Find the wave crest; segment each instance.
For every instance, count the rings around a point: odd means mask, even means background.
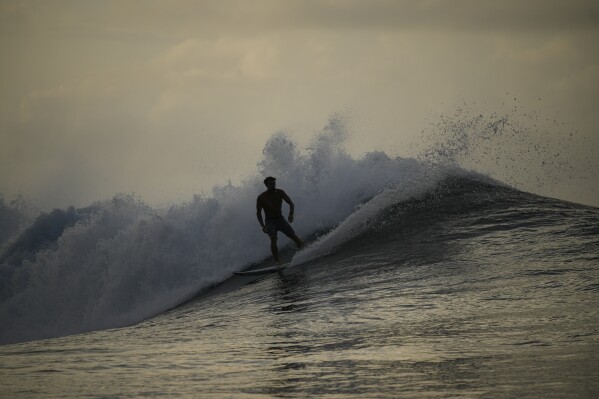
[[[40,216],[15,242],[23,243],[20,255],[9,256],[5,253],[0,270],[3,280],[0,308],[0,325],[11,326],[0,331],[0,342],[4,343],[63,335],[131,324],[175,306],[201,291],[230,277],[233,272],[270,257],[268,239],[262,232],[256,220],[254,204],[257,196],[264,188],[261,180],[267,175],[274,175],[296,204],[295,230],[303,237],[336,227],[335,233],[301,255],[295,262],[310,256],[320,256],[357,233],[382,209],[395,202],[418,196],[430,189],[448,173],[457,173],[455,169],[431,168],[429,164],[414,159],[392,158],[381,152],[370,152],[356,160],[343,149],[345,130],[339,118],[333,117],[305,149],[301,150],[290,137],[282,133],[273,135],[265,145],[258,171],[238,185],[227,184],[214,188],[211,196],[196,196],[188,202],[173,205],[166,209],[154,209],[133,195],[119,195],[83,209],[60,211]],[[46,229],[54,229],[58,234],[47,234]],[[282,238],[279,243],[283,246],[290,242]],[[37,242],[35,237],[45,237]]]

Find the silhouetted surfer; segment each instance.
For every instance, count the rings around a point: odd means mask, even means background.
[[[276,179],[269,176],[264,180],[267,190],[259,195],[257,199],[257,217],[263,231],[270,236],[272,254],[277,264],[280,264],[277,243],[277,232],[281,231],[295,242],[298,247],[302,247],[304,243],[295,233],[289,224],[293,222],[294,218],[294,204],[288,195],[282,190],[276,188]],[[282,202],[283,200],[289,204],[290,208],[288,219],[289,223],[284,219],[282,215]],[[264,210],[265,216],[265,221],[263,221],[262,210]]]

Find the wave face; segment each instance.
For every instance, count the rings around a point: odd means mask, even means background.
[[[461,234],[450,229],[453,215],[473,213],[482,208],[510,204],[521,210],[543,199],[508,188],[487,177],[452,166],[402,158],[391,158],[382,152],[371,152],[356,160],[343,150],[344,128],[334,117],[321,133],[316,135],[307,149],[302,150],[285,134],[275,134],[267,141],[257,172],[236,186],[230,184],[214,188],[211,196],[195,196],[190,202],[173,205],[166,209],[154,209],[135,196],[122,194],[81,209],[70,208],[41,214],[27,224],[17,217],[0,219],[1,224],[10,219],[12,233],[0,245],[0,343],[12,343],[130,325],[174,307],[230,277],[231,273],[270,259],[268,239],[260,230],[254,211],[255,198],[264,190],[263,176],[274,175],[296,204],[295,230],[302,237],[317,237],[311,245],[293,258],[294,264],[396,240],[403,240],[423,226],[433,227],[436,233]],[[515,211],[506,221],[480,219],[480,229],[499,229],[519,214]],[[410,250],[415,258],[427,259],[434,254],[417,254],[416,246]],[[280,246],[289,245],[289,240],[281,237]]]
[[[293,225],[299,235],[308,236],[331,229],[344,221],[359,208],[362,214],[372,198],[380,198],[386,190],[395,190],[397,200],[416,196],[431,189],[443,174],[413,159],[391,158],[381,152],[371,152],[356,160],[343,150],[344,129],[339,120],[333,118],[320,134],[316,135],[307,150],[300,151],[295,143],[284,134],[276,134],[266,143],[257,173],[236,186],[230,184],[213,188],[212,196],[196,196],[189,202],[171,206],[167,209],[154,209],[135,196],[122,194],[81,209],[70,208],[41,214],[25,228],[11,227],[12,236],[5,239],[0,256],[0,342],[6,343],[52,337],[128,325],[162,312],[187,300],[202,291],[230,277],[231,273],[270,257],[268,241],[259,228],[255,214],[255,199],[264,189],[262,181],[265,175],[274,175],[295,202],[297,220]],[[280,245],[289,244],[286,238],[281,238]]]
[[[437,182],[433,188],[419,195],[408,198],[398,194],[396,189],[387,189],[357,210],[334,229],[317,240],[309,247],[295,256],[294,263],[298,264],[329,256],[336,259],[349,259],[354,255],[392,258],[396,264],[446,264],[453,254],[464,250],[464,246],[477,246],[481,262],[487,262],[499,255],[517,264],[545,264],[548,268],[567,267],[579,272],[594,270],[599,263],[599,209],[527,193],[474,176],[450,174]],[[493,242],[489,237],[499,238],[500,244],[484,245]],[[591,284],[586,288],[596,290],[596,284]],[[551,270],[542,270],[538,272],[552,274]],[[588,283],[597,277],[588,275]]]

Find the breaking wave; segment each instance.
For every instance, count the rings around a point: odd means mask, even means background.
[[[17,342],[129,325],[160,313],[229,278],[232,273],[270,258],[268,240],[257,224],[254,208],[256,196],[264,190],[262,181],[265,175],[274,175],[296,204],[296,221],[293,227],[301,237],[321,237],[292,260],[297,264],[330,254],[355,237],[373,229],[374,221],[396,204],[414,200],[438,191],[439,185],[455,177],[498,186],[491,178],[462,169],[453,163],[388,156],[385,152],[375,151],[354,159],[344,149],[345,130],[341,119],[333,117],[307,148],[301,148],[285,133],[277,133],[266,142],[257,171],[238,185],[229,184],[215,187],[211,195],[197,195],[187,202],[157,210],[133,195],[121,194],[80,209],[71,208],[39,214],[35,219],[24,217],[25,213],[3,203],[0,231],[5,231],[0,254],[0,343]],[[289,245],[290,241],[281,237],[280,245]],[[487,129],[496,129],[499,123],[488,125]]]

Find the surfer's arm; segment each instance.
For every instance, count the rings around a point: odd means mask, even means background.
[[[256,206],[257,214],[257,218],[261,226],[263,231],[266,232],[266,227],[264,223],[262,213],[262,209],[263,207],[261,203],[260,198],[259,199],[258,197]]]
[[[290,197],[282,190],[280,190],[281,195],[284,201],[288,203],[290,208],[288,220],[290,223],[293,222],[294,216],[294,204]]]

